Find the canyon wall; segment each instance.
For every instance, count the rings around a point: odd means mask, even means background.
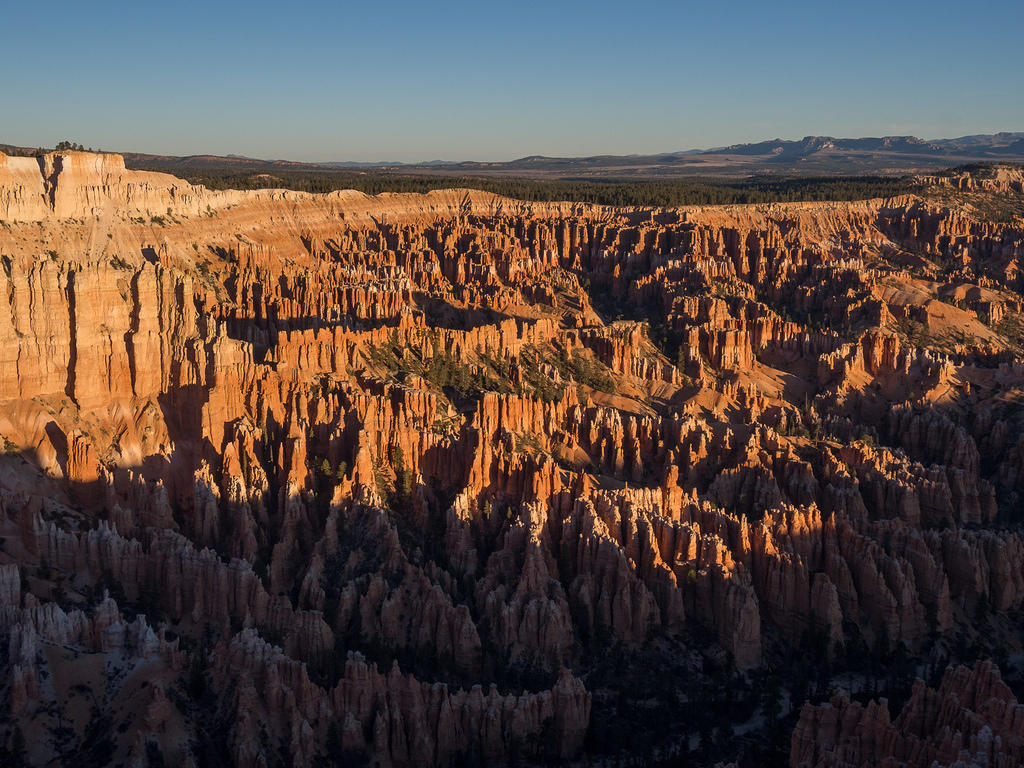
[[[340,751],[391,766],[574,758],[605,724],[584,681],[608,648],[635,659],[666,641],[686,645],[703,632],[729,669],[752,674],[785,649],[815,648],[825,660],[902,648],[914,654],[1024,603],[1024,541],[1015,523],[1024,477],[1021,414],[1011,406],[1024,374],[1016,337],[1024,231],[912,199],[661,210],[520,202],[469,190],[370,197],[359,193],[213,192],[162,174],[127,171],[118,156],[70,152],[0,160],[0,252],[6,301],[0,308],[0,536],[0,630],[6,637],[6,735],[21,729],[31,762],[46,763],[102,726],[129,735],[110,740],[110,757],[127,762],[155,752],[174,763],[305,764]],[[793,757],[814,764],[821,715],[805,708]],[[146,705],[114,714],[129,699]]]

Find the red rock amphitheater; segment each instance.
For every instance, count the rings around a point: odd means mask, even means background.
[[[936,195],[850,202],[664,209],[528,203],[467,190],[398,195],[210,191],[163,174],[126,171],[120,156],[61,151],[38,159],[0,156],[0,443],[0,762],[55,766],[72,754],[80,765],[613,765],[624,753],[651,765],[721,760],[799,766],[1015,766],[1024,763],[1024,715],[1009,685],[1023,644],[1024,320],[1021,295],[1024,224],[958,199],[1020,199],[1020,171],[935,182]]]

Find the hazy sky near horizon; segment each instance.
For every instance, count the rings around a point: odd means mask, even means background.
[[[928,139],[1024,128],[1024,60],[1020,47],[1024,0],[841,2],[557,2],[262,2],[136,2],[7,4],[0,27],[4,75],[0,80],[0,143],[51,147],[62,138],[109,150],[180,154],[234,154],[301,160],[506,160],[531,154],[572,155],[667,152],[781,137],[914,134]]]

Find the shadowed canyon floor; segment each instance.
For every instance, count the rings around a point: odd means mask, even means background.
[[[1024,175],[1010,167],[926,179],[930,194],[871,201],[664,209],[528,203],[467,190],[404,195],[207,190],[163,174],[125,170],[119,156],[60,151],[38,159],[0,156],[0,444],[0,762],[35,765],[344,765],[713,764],[819,766],[1019,765],[1024,755],[1024,710],[1017,702],[1024,641],[1024,298]]]

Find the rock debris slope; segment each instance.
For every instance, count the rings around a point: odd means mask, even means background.
[[[797,708],[797,684],[779,663],[793,652],[838,671],[893,652],[935,663],[1021,645],[1012,618],[1024,603],[1024,541],[1018,527],[1024,479],[1021,222],[923,198],[668,210],[525,203],[468,190],[371,197],[357,193],[213,192],[162,174],[126,171],[119,156],[64,152],[37,159],[0,156],[0,430],[6,454],[0,458],[0,746],[42,766],[73,753],[92,763],[298,765],[364,760],[383,766],[493,764],[566,759],[646,745],[653,760],[688,743],[702,713],[696,685],[712,700],[726,679],[756,723],[768,669]],[[792,765],[924,764],[983,753],[991,766],[1019,763],[1023,723],[995,667],[949,671],[937,692],[919,685],[894,723],[884,707],[835,698],[830,707],[805,706],[793,737]],[[625,702],[649,667],[658,679],[628,737],[613,734],[631,718]],[[1020,195],[1020,177],[1007,170],[995,186],[958,180],[955,186],[1000,199]]]

